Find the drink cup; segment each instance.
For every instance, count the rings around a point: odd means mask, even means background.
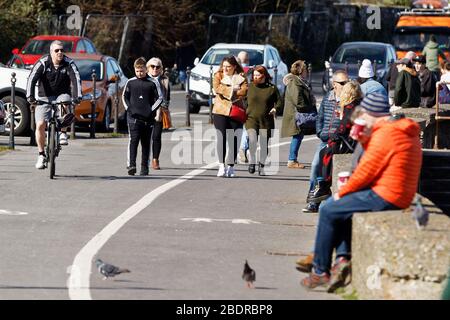
[[[341,187],[347,183],[351,174],[347,171],[343,171],[338,173],[338,179],[337,184],[338,192],[341,188]]]
[[[357,119],[355,120],[350,132],[350,137],[355,140],[359,138],[361,134],[364,130],[366,126],[366,121],[362,119]]]

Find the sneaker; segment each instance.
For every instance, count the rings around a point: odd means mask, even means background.
[[[305,257],[297,260],[296,263],[296,269],[301,272],[308,273],[312,272],[314,255],[312,252]]]
[[[228,177],[235,177],[235,175],[234,166],[232,166],[228,165],[226,175]]]
[[[149,168],[144,166],[142,168],[141,166],[140,176],[148,176],[149,174]]]
[[[349,284],[351,280],[351,262],[347,259],[343,257],[340,257],[332,268],[331,271],[331,275],[328,288],[327,289],[327,293],[334,293],[338,288],[343,287]]]
[[[137,171],[135,166],[129,166],[128,168],[127,166],[128,174],[129,175],[133,176],[135,175]]]
[[[60,143],[60,145],[68,145],[68,138],[66,133],[62,132],[61,131],[59,139]]]
[[[226,173],[224,164],[220,164],[219,167],[217,175],[217,177],[222,177],[226,176]]]
[[[323,272],[322,274],[316,274],[313,270],[307,277],[301,280],[300,284],[304,287],[308,289],[313,289],[317,287],[322,286],[328,285],[330,281],[330,277],[327,273]]]
[[[258,165],[258,172],[259,176],[265,176],[264,165],[260,163]]]
[[[307,206],[301,210],[303,211],[301,212],[308,213],[317,213],[319,208],[319,206],[318,204],[313,202],[309,202]]]
[[[292,160],[288,161],[287,166],[288,168],[299,169],[304,169],[305,167],[305,166],[297,161],[290,161]]]
[[[35,165],[36,169],[45,169],[47,165],[47,160],[45,156],[43,155],[39,155],[37,161]]]

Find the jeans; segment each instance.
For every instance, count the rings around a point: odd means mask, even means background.
[[[321,171],[321,169],[319,166],[319,156],[320,152],[323,148],[327,146],[327,142],[320,141],[320,142],[317,146],[317,148],[312,161],[311,164],[310,182],[309,191],[313,190],[316,184],[316,180]]]
[[[186,70],[179,70],[179,79],[180,83],[185,83],[187,79],[187,77]]]
[[[301,132],[300,134],[292,136],[292,138],[290,146],[289,157],[289,161],[297,161],[298,153],[302,140],[304,136]]]
[[[244,150],[245,151],[249,149],[249,140],[248,133],[245,127],[244,125],[241,140],[240,149]]]
[[[333,197],[328,198],[320,207],[319,212],[319,221],[317,229],[315,244],[313,265],[316,273],[329,272],[331,268],[331,264],[333,249],[336,248],[336,252],[342,255],[350,255],[351,251],[351,241],[352,217],[354,212],[368,212],[389,210],[398,208],[383,199],[370,189],[367,189],[346,195],[340,199],[335,201]]]

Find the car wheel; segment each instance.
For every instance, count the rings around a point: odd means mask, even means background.
[[[105,132],[109,132],[110,128],[111,120],[111,107],[108,102],[105,108],[104,117],[102,123],[101,129]]]
[[[26,101],[23,97],[16,96],[15,101],[16,109],[14,115],[14,135],[22,135],[28,133],[30,129],[30,112]],[[10,128],[10,114],[12,105],[11,100],[11,96],[7,96],[2,98],[6,112],[5,125],[5,129],[9,134]]]
[[[201,105],[192,103],[189,103],[189,112],[194,114],[198,114],[201,108]]]

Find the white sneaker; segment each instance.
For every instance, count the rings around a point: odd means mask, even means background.
[[[226,176],[229,177],[235,177],[235,175],[234,166],[228,166],[227,169]]]
[[[46,167],[47,162],[45,157],[43,155],[39,155],[37,161],[35,165],[36,169],[45,169]]]
[[[66,133],[61,132],[60,135],[59,139],[60,141],[60,145],[68,145],[68,138]]]
[[[217,172],[217,177],[222,177],[226,176],[226,173],[224,164],[220,164],[219,167],[218,174]]]

